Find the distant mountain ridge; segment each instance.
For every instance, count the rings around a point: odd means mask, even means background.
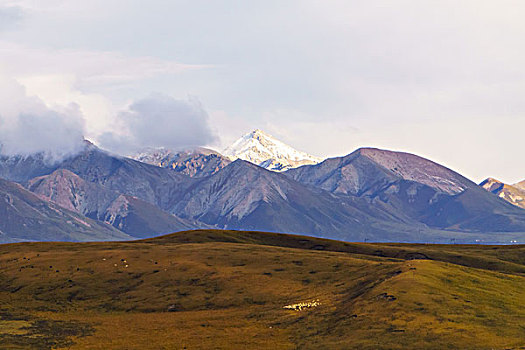
[[[520,182],[519,182],[513,185],[513,187],[515,187],[521,190],[524,190],[525,192],[525,180]]]
[[[525,184],[525,182],[519,183],[515,185],[509,185],[502,182],[493,178],[489,178],[480,183],[480,186],[486,190],[494,194],[510,203],[519,207],[525,209],[525,188],[519,184]]]
[[[296,182],[281,174],[266,170],[244,160],[236,160],[219,172],[196,183],[177,203],[171,211],[181,217],[196,220],[230,229],[240,229],[244,227],[256,230],[313,234],[313,235],[326,234],[340,237],[349,238],[347,231],[358,232],[357,236],[373,236],[381,230],[368,227],[374,216],[362,210],[351,202],[336,198],[324,191],[308,187]],[[381,214],[373,212],[380,218]]]
[[[231,160],[241,159],[252,163],[269,170],[276,171],[282,171],[304,165],[311,164],[315,164],[321,161],[321,159],[308,154],[304,152],[298,151],[291,147],[260,130],[257,129],[243,136],[228,147],[222,153]]]
[[[396,179],[402,179],[419,183],[433,188],[438,191],[453,195],[461,192],[468,186],[472,185],[472,182],[452,171],[442,166],[413,154],[383,150],[372,148],[361,148],[346,156],[327,159],[319,164],[306,166],[288,170],[286,174],[303,183],[322,188],[333,193],[360,195],[371,193]]]
[[[347,156],[329,159],[317,165],[310,165],[286,171],[286,175],[304,184],[318,187],[335,194],[357,196],[386,207],[394,215],[418,221],[430,227],[449,230],[495,231],[520,232],[525,229],[525,212],[508,204],[495,196],[490,195],[478,185],[446,167],[412,154],[369,148],[361,148]]]
[[[193,177],[200,177],[212,175],[229,164],[232,161],[217,152],[210,149],[200,147],[198,148],[180,151],[176,151],[165,148],[152,148],[146,149],[133,156],[132,159],[149,164],[164,168],[168,168],[185,175]]]
[[[105,223],[94,220],[41,199],[35,194],[25,189],[19,184],[2,179],[0,179],[0,242],[41,241],[75,241],[124,240],[133,238]]]
[[[49,165],[38,155],[23,157],[0,157],[0,176],[23,185],[6,186],[6,198],[17,196],[20,191],[31,197],[48,216],[55,209],[69,213],[61,216],[65,221],[64,227],[77,220],[66,217],[72,216],[100,229],[98,234],[86,233],[86,225],[57,233],[48,224],[40,235],[27,235],[28,239],[47,240],[62,237],[66,240],[90,240],[152,237],[164,233],[197,228],[215,228],[293,233],[351,241],[442,242],[525,242],[525,210],[512,205],[450,169],[413,154],[370,148],[361,148],[346,156],[326,160],[296,167],[293,163],[266,168],[241,159],[233,161],[214,151],[201,148],[180,152],[167,149],[149,149],[132,159],[107,152],[87,142],[83,152]],[[3,231],[3,241],[18,240],[31,216],[22,216],[13,221],[4,216],[17,211],[10,210],[0,213],[0,219],[10,223]],[[255,148],[254,156],[268,156],[263,151],[266,137],[257,131],[247,138]],[[292,149],[286,159],[306,160],[304,156],[291,157],[296,151]],[[269,162],[275,164],[275,157]]]
[[[132,196],[109,190],[98,184],[86,181],[71,171],[63,169],[59,169],[48,175],[29,180],[28,189],[43,199],[57,204],[64,208],[78,213],[90,218],[104,222],[134,237],[141,238],[145,236],[161,234],[195,227],[195,224],[170,215],[154,205]]]

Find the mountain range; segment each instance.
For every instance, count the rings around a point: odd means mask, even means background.
[[[0,175],[2,179],[1,235],[3,242],[30,240],[61,240],[80,241],[142,238],[194,228],[214,228],[297,233],[349,241],[455,242],[525,242],[525,210],[504,200],[509,198],[496,191],[494,184],[480,186],[448,168],[413,154],[363,147],[345,156],[322,160],[292,148],[258,129],[238,140],[222,154],[203,148],[180,151],[165,149],[147,149],[129,158],[107,152],[86,141],[83,152],[50,165],[42,155],[0,157]]]

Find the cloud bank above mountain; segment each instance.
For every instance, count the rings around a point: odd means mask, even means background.
[[[0,154],[9,156],[16,155],[26,156],[37,153],[43,153],[46,159],[51,162],[79,152],[84,147],[85,123],[84,117],[77,104],[57,105],[51,108],[37,97],[28,95],[25,88],[16,81],[6,76],[0,76]],[[97,139],[100,146],[114,152],[125,154],[131,154],[145,147],[168,147],[176,149],[197,146],[214,142],[216,137],[209,124],[208,114],[198,99],[193,97],[186,100],[181,100],[162,94],[153,94],[148,97],[136,100],[123,110],[113,116],[113,128],[101,134]]]
[[[84,137],[94,137],[94,141],[103,147],[118,153],[131,154],[145,147],[163,147],[179,148],[205,145],[214,142],[217,138],[209,124],[209,115],[196,97],[191,97],[184,100],[174,98],[165,94],[152,94],[145,98],[140,98],[119,110],[109,109],[95,129],[95,133],[90,134],[86,127],[87,122],[84,112],[86,105],[82,108],[78,103],[67,103],[69,97],[79,96],[74,93],[63,93],[64,99],[53,105],[46,104],[41,98],[32,94],[15,78],[0,67],[0,153],[4,155],[28,155],[42,152],[48,161],[54,161],[82,150]],[[33,83],[40,78],[39,84],[45,84],[50,90],[57,89],[58,93],[64,85],[75,84],[75,81],[55,79],[43,76],[37,79],[33,77]],[[80,101],[87,102],[98,102],[97,96],[84,97]]]
[[[5,67],[24,85],[30,95],[37,95],[48,105],[76,103],[84,116],[86,136],[95,141],[106,132],[120,134],[122,126],[115,117],[130,104],[157,90],[182,101],[187,95],[198,96],[205,105],[220,141],[210,146],[220,149],[255,127],[267,130],[284,141],[310,153],[328,157],[346,154],[363,145],[414,152],[445,163],[478,182],[490,175],[513,183],[523,178],[525,167],[514,160],[522,157],[522,131],[525,127],[525,52],[523,48],[525,3],[519,0],[485,1],[472,0],[423,2],[416,0],[385,1],[319,0],[263,1],[174,1],[150,0],[146,9],[141,0],[47,0],[8,0],[0,3],[5,13],[0,22],[0,68]]]
[[[166,147],[176,149],[195,146],[199,146],[213,142],[216,138],[208,122],[209,117],[202,105],[195,97],[187,100],[181,100],[162,94],[155,94],[148,97],[135,101],[125,110],[119,113],[116,121],[121,125],[120,132],[106,132],[97,139],[102,147],[124,154],[131,154],[143,148],[150,147]]]
[[[48,108],[39,98],[28,96],[24,88],[14,80],[0,76],[0,153],[7,156],[16,155],[26,156],[37,153],[43,153],[46,160],[51,162],[72,154],[76,153],[82,149],[84,136],[84,118],[77,106],[73,104],[55,109]]]

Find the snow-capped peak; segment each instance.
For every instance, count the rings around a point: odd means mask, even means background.
[[[224,150],[223,154],[232,160],[240,159],[248,161],[269,170],[278,171],[283,171],[288,169],[297,167],[302,165],[319,163],[322,159],[310,155],[304,152],[298,151],[260,130],[256,129],[240,138],[230,146]]]

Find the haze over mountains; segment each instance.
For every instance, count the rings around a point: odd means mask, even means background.
[[[40,240],[107,240],[151,237],[156,235],[195,228],[216,228],[294,233],[353,241],[450,242],[496,242],[505,243],[525,241],[525,210],[508,203],[500,193],[494,194],[450,169],[412,154],[363,147],[346,156],[323,160],[296,150],[259,130],[245,135],[225,150],[224,155],[212,150],[202,148],[180,151],[165,149],[147,149],[131,158],[110,154],[87,141],[82,152],[53,164],[47,163],[41,155],[0,157],[0,177],[4,178],[5,205],[12,206],[2,212],[2,221],[10,223],[1,227],[3,241]],[[57,207],[67,225],[58,233],[50,229],[51,225],[31,226],[21,218],[13,219],[14,208],[8,198],[19,197],[20,192],[32,198],[34,210],[49,213]],[[86,225],[72,226],[76,219],[85,221]]]

